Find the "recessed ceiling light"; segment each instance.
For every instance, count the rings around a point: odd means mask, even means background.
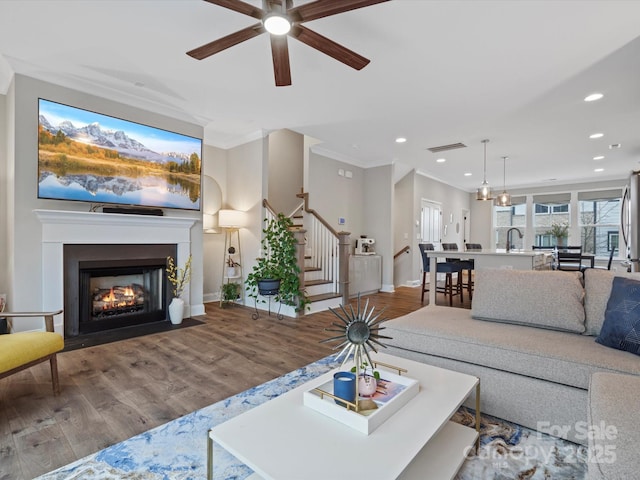
[[[408,140],[407,139],[403,137],[399,137],[395,139],[395,142],[398,143],[404,143]]]
[[[435,161],[438,163],[442,163],[446,162],[446,159],[444,158],[439,158]]]
[[[593,160],[601,160],[605,158],[604,156],[601,155],[593,157]]]
[[[586,102],[590,102],[598,100],[602,98],[603,98],[603,94],[599,93],[593,93],[584,98],[585,103]]]
[[[468,177],[473,175],[471,174],[473,173],[468,172],[464,173],[465,174],[463,175]]]
[[[604,168],[598,168],[594,169],[594,172],[603,172],[604,170]]]
[[[589,136],[590,139],[595,139],[603,137],[605,135],[602,133],[595,133]]]

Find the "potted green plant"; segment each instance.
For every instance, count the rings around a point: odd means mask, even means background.
[[[263,230],[263,237],[261,243],[263,256],[257,259],[257,263],[247,277],[246,283],[248,290],[248,296],[260,302],[259,295],[274,295],[275,300],[290,306],[294,306],[298,310],[303,310],[310,302],[300,283],[300,269],[297,263],[296,248],[296,240],[290,229],[293,225],[291,219],[280,213],[276,217],[270,220],[265,219],[267,225]]]
[[[566,223],[559,223],[553,222],[550,229],[545,232],[545,234],[554,236],[556,239],[556,245],[558,246],[563,245],[564,241],[568,234],[569,225]]]
[[[181,297],[185,287],[187,286],[190,281],[191,275],[191,264],[192,256],[190,254],[183,268],[179,268],[175,265],[175,261],[171,256],[167,257],[167,262],[166,273],[168,281],[174,286],[172,290],[174,297],[169,306],[169,316],[172,324],[179,324],[183,321],[184,307],[184,301]]]
[[[227,278],[233,278],[237,276],[238,272],[237,267],[242,266],[237,262],[235,261],[232,255],[236,253],[235,247],[231,246],[228,249],[228,256],[226,261],[227,273]]]
[[[377,387],[377,383],[380,379],[380,373],[372,368],[365,360],[360,367],[358,386],[359,396],[372,396],[376,391]],[[350,371],[356,373],[357,367],[353,366]]]
[[[223,307],[227,305],[235,302],[240,296],[240,292],[241,284],[232,282],[228,282],[222,285],[222,305]]]

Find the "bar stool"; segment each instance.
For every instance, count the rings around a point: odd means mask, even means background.
[[[454,262],[437,262],[437,271],[433,278],[433,283],[437,292],[444,293],[445,297],[449,295],[449,305],[452,306],[454,295],[460,295],[460,301],[463,302],[462,273],[461,266]],[[430,272],[430,260],[426,254],[427,250],[431,251],[435,250],[433,244],[428,243],[418,244],[422,256],[423,266],[422,292],[421,299],[421,303],[424,303],[424,294],[430,290],[426,286],[426,274]],[[445,283],[444,287],[437,287],[437,273],[445,273]],[[453,279],[453,273],[457,273],[457,280],[454,294]]]
[[[462,284],[463,288],[466,288],[469,294],[469,298],[472,299],[473,291],[473,285],[472,272],[474,268],[474,263],[473,259],[446,258],[446,261],[450,262],[454,262],[460,265],[462,270]],[[458,245],[455,243],[443,243],[442,246],[444,251],[458,251]],[[468,273],[467,274],[467,280],[468,281],[464,282],[464,272]]]

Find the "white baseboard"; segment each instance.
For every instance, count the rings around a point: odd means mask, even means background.
[[[382,286],[380,290],[381,292],[390,293],[394,293],[395,291],[395,286],[392,284],[382,284]]]

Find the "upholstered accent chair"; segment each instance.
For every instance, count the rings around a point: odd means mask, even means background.
[[[54,394],[58,394],[60,390],[59,384],[56,354],[64,348],[64,341],[61,335],[54,332],[53,317],[63,312],[61,310],[50,312],[0,312],[0,317],[14,320],[22,318],[44,317],[45,331],[38,331],[22,332],[0,335],[0,380],[13,374],[42,362],[49,361],[51,370],[52,383]]]

